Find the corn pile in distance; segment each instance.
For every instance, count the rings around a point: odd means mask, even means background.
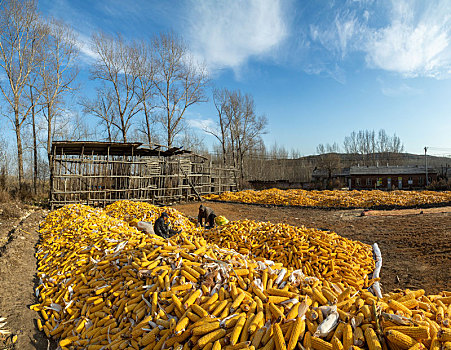
[[[400,190],[387,192],[378,190],[362,191],[353,190],[349,191],[336,190],[308,191],[299,189],[283,190],[273,188],[271,189],[258,191],[248,190],[237,192],[225,192],[219,195],[213,194],[204,196],[205,199],[245,203],[265,204],[269,205],[298,206],[329,208],[348,208],[352,207],[361,208],[368,208],[384,206],[413,206],[444,203],[451,202],[451,191],[436,192],[434,191],[404,191]]]
[[[374,269],[374,261],[372,255],[372,249],[369,245],[347,239],[333,232],[326,232],[315,229],[308,229],[304,227],[296,227],[285,224],[272,224],[268,222],[257,222],[250,220],[237,221],[221,227],[217,230],[209,230],[197,229],[194,224],[176,209],[168,207],[158,207],[151,204],[124,200],[116,202],[106,207],[105,211],[108,215],[125,221],[130,224],[143,220],[154,222],[162,212],[167,212],[170,216],[171,225],[177,230],[181,229],[185,232],[202,237],[209,242],[225,248],[233,249],[242,254],[257,257],[261,257],[281,263],[286,266],[291,266],[295,269],[301,269],[305,275],[328,279],[333,282],[343,282],[345,287],[353,289],[369,288],[373,281],[367,277]]]
[[[127,200],[122,200],[107,206],[105,209],[106,214],[112,217],[123,220],[129,224],[133,225],[140,221],[152,222],[153,224],[157,220],[164,211],[169,215],[172,228],[177,231],[181,229],[186,230],[196,227],[187,217],[175,209],[170,207],[159,207],[148,203],[131,201]]]
[[[367,277],[375,268],[371,246],[360,242],[344,238],[333,232],[323,231],[317,229],[301,227],[296,227],[286,224],[273,224],[269,222],[257,222],[250,220],[239,220],[212,230],[206,230],[199,234],[210,243],[214,243],[221,247],[233,249],[242,254],[268,259],[296,269],[301,269],[304,274],[337,283],[341,282],[345,288],[350,287],[353,291],[370,287],[375,280]]]
[[[58,340],[61,349],[252,349],[315,349],[322,350],[345,349],[448,349],[451,344],[450,314],[451,308],[451,293],[447,292],[426,296],[423,290],[389,293],[379,300],[366,290],[354,291],[343,283],[307,276],[295,267],[261,258],[248,258],[237,252],[211,244],[198,234],[182,233],[166,240],[154,235],[145,235],[121,220],[108,216],[105,211],[81,205],[70,205],[50,213],[41,226],[42,241],[37,252],[40,282],[36,292],[39,302],[30,307],[41,315],[37,325],[47,336]]]

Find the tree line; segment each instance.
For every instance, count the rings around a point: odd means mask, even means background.
[[[171,147],[177,144],[204,150],[202,140],[188,131],[185,116],[187,110],[196,104],[208,101],[211,84],[207,70],[204,64],[195,60],[183,38],[171,32],[158,34],[146,40],[127,40],[118,34],[112,35],[101,32],[92,33],[90,50],[95,58],[88,75],[95,83],[95,96],[83,96],[84,86],[80,84],[79,74],[80,44],[76,34],[70,26],[53,18],[45,18],[38,12],[36,1],[2,0],[0,4],[0,95],[2,103],[1,116],[9,121],[15,133],[18,183],[21,188],[25,184],[24,162],[31,170],[34,188],[39,177],[44,178],[48,176],[52,139],[94,139],[110,141],[139,141],[149,144],[161,144]],[[261,143],[261,136],[265,131],[266,119],[256,115],[255,104],[251,95],[236,91],[215,89],[213,93],[214,103],[218,110],[219,125],[222,131],[219,141],[223,153],[224,165],[232,165],[243,170],[244,158],[254,145]],[[96,118],[100,131],[93,133],[86,122],[91,118]],[[0,165],[5,173],[12,165],[8,159]],[[209,129],[209,133],[218,137],[217,130]],[[0,150],[0,155],[10,148],[3,146]],[[75,109],[80,109],[84,114],[79,116]]]
[[[316,149],[318,156],[316,164],[316,168],[325,171],[330,180],[334,172],[344,167],[348,167],[353,165],[372,166],[385,164],[396,165],[404,163],[400,156],[404,151],[404,146],[399,136],[394,133],[391,137],[384,129],[380,129],[377,133],[375,130],[364,130],[354,131],[344,138],[342,149],[337,142],[330,144],[319,144]],[[347,157],[339,155],[342,151]]]
[[[204,128],[204,132],[213,136],[216,141],[211,158],[222,166],[238,168],[237,181],[241,184],[250,179],[281,178],[288,177],[292,180],[299,176],[305,180],[314,166],[325,169],[330,173],[343,164],[337,153],[345,152],[354,163],[372,165],[378,162],[394,163],[395,155],[403,152],[402,142],[396,135],[390,136],[383,129],[377,132],[366,130],[353,132],[344,139],[342,148],[337,143],[317,145],[318,156],[314,162],[303,163],[300,171],[293,161],[286,164],[275,160],[300,158],[299,150],[288,151],[282,146],[267,147],[261,138],[267,131],[268,122],[266,116],[258,113],[254,99],[250,93],[218,87],[213,87],[205,65],[194,58],[182,37],[172,32],[159,33],[146,40],[127,40],[119,34],[112,35],[101,32],[93,32],[90,42],[93,59],[89,72],[90,79],[94,82],[95,90],[89,97],[85,95],[86,88],[80,78],[80,42],[74,30],[65,23],[52,18],[41,16],[34,0],[0,0],[0,117],[2,122],[9,120],[15,135],[15,157],[11,157],[12,147],[0,135],[0,177],[12,173],[8,169],[17,168],[17,179],[20,187],[30,178],[36,192],[38,178],[44,183],[50,174],[49,164],[52,140],[97,140],[129,142],[138,141],[148,144],[161,144],[168,147],[179,146],[208,154],[202,139],[190,130],[185,118],[186,112],[194,105],[210,101],[216,109],[215,124]],[[96,121],[98,127],[93,130],[91,119]]]

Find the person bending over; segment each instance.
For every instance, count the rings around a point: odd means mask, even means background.
[[[215,221],[216,215],[212,209],[203,205],[200,205],[199,209],[198,218],[198,224],[203,227],[203,223],[204,219],[205,221],[206,228],[213,228],[215,225]]]
[[[177,231],[174,230],[169,227],[169,223],[168,221],[169,215],[165,212],[163,212],[159,218],[155,221],[154,228],[154,232],[155,234],[164,238],[169,238],[174,235],[181,232],[181,230]]]

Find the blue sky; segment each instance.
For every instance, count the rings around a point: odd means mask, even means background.
[[[312,0],[308,1],[278,0],[203,1],[189,0],[171,1],[75,0],[39,0],[39,9],[45,15],[52,15],[71,24],[77,33],[82,54],[80,81],[83,94],[92,94],[93,84],[88,78],[90,65],[96,57],[89,48],[89,39],[92,32],[99,30],[109,33],[120,33],[127,39],[147,39],[161,31],[173,30],[183,36],[195,57],[205,62],[211,75],[213,85],[219,88],[239,89],[254,96],[258,113],[266,115],[269,121],[268,132],[263,138],[268,146],[274,143],[299,150],[303,155],[314,154],[318,143],[342,143],[344,138],[354,130],[383,128],[390,134],[396,133],[404,143],[407,152],[421,153],[425,145],[440,148],[451,148],[451,1],[358,0],[350,1]],[[206,103],[195,106],[187,112],[186,117],[193,128],[213,124],[216,117],[212,99]],[[204,136],[207,143],[214,142],[209,136]]]

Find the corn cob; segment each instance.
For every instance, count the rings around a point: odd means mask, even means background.
[[[344,349],[349,349],[353,344],[353,333],[352,328],[350,324],[346,324],[344,327],[343,332],[343,345]]]
[[[296,346],[299,339],[302,339],[305,329],[305,322],[302,317],[298,317],[295,322],[292,329],[287,348],[289,350],[294,350]]]
[[[282,331],[279,324],[277,323],[275,324],[274,325],[274,337],[276,348],[278,350],[285,350],[287,349],[284,337],[283,336]]]
[[[316,350],[332,350],[332,344],[325,341],[321,339],[316,337],[312,337],[311,340],[312,348]]]
[[[332,337],[331,343],[332,347],[332,350],[342,350],[344,349],[342,344],[340,340],[336,337]],[[370,350],[374,350],[372,349],[370,348]]]
[[[367,345],[368,345],[369,350],[382,350],[381,344],[380,343],[375,332],[372,328],[367,328],[364,333]]]
[[[221,338],[225,337],[226,331],[225,329],[218,329],[205,335],[198,340],[198,344],[201,349],[206,345],[209,343],[213,343]]]
[[[404,326],[394,326],[392,327],[388,327],[384,329],[387,330],[395,330],[407,335],[417,340],[426,339],[430,338],[429,327],[425,326],[414,327]]]
[[[396,346],[400,347],[402,349],[408,349],[416,345],[417,341],[411,337],[400,332],[395,330],[390,330],[385,332],[385,334],[387,338],[390,342]]]

